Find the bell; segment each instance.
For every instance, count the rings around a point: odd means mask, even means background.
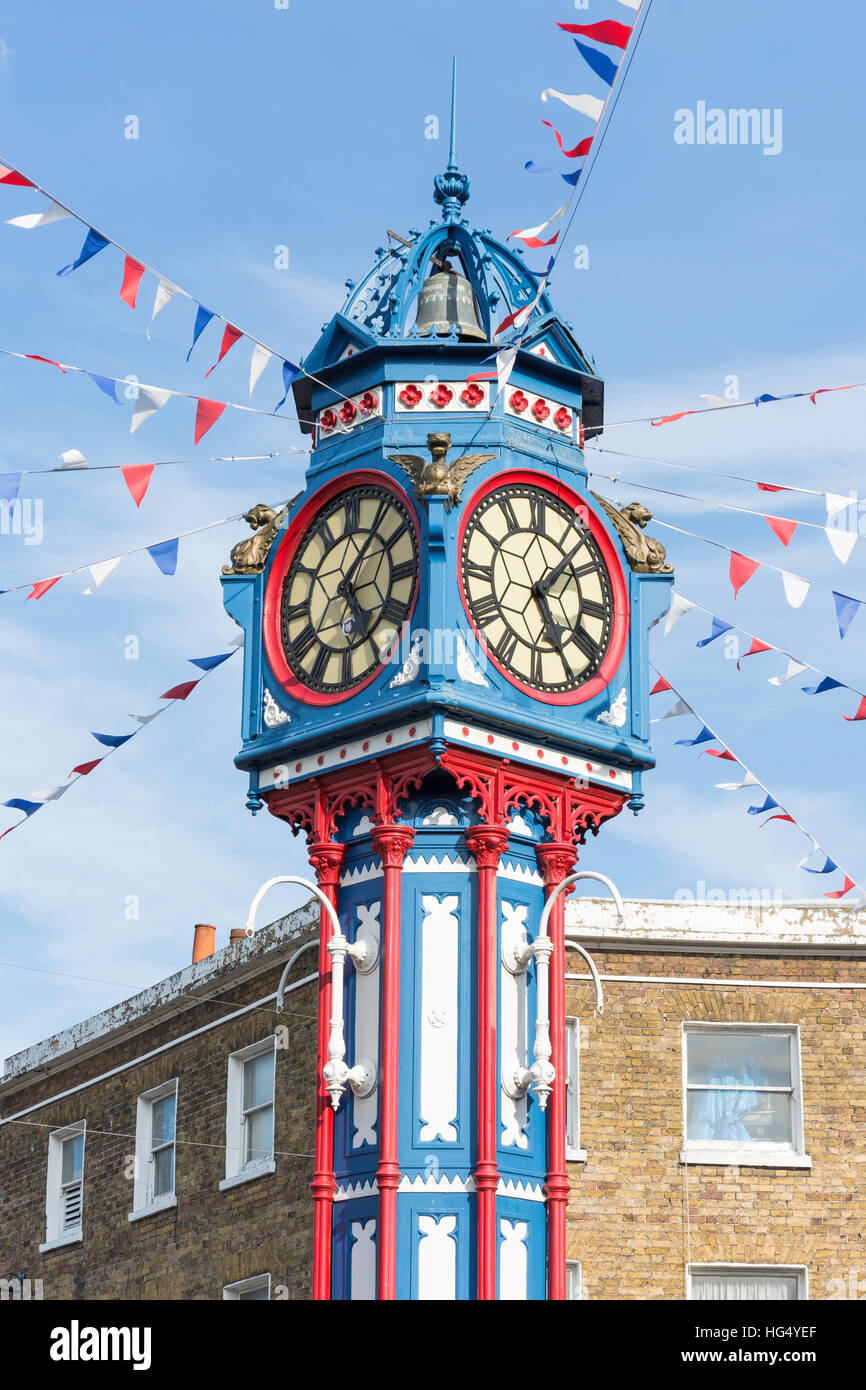
[[[419,336],[446,336],[450,334],[452,324],[456,324],[459,337],[486,341],[486,335],[481,326],[474,295],[469,281],[448,264],[447,268],[430,275],[423,285],[419,294],[416,321],[416,329]]]

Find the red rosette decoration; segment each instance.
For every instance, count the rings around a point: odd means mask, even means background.
[[[402,404],[409,408],[413,408],[422,400],[423,396],[419,388],[414,384],[410,382],[399,394],[399,399]]]
[[[343,404],[339,413],[339,417],[342,423],[346,426],[350,426],[354,421],[358,413],[358,408],[352,401],[346,400]]]
[[[320,418],[320,426],[323,431],[330,431],[334,429],[337,424],[337,416],[333,410],[327,409],[322,414]]]
[[[367,391],[361,398],[359,402],[360,411],[367,416],[377,410],[378,406],[378,397],[376,393],[372,391]]]
[[[512,409],[517,413],[522,413],[529,407],[529,401],[525,394],[519,390],[515,390],[508,401]]]
[[[443,408],[449,404],[453,398],[454,392],[448,387],[441,383],[431,391],[429,396],[430,402],[438,408]]]
[[[468,384],[460,396],[460,400],[466,405],[471,408],[478,406],[484,399],[484,391],[477,383],[473,382]]]
[[[542,398],[538,398],[533,404],[532,409],[532,413],[538,422],[544,421],[550,414],[550,410],[546,403]]]
[[[556,412],[553,418],[558,429],[564,431],[570,428],[572,420],[572,416],[571,411],[564,407],[560,407]]]

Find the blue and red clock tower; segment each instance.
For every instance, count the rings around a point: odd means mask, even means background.
[[[433,188],[442,213],[426,232],[390,241],[323,332],[294,387],[299,418],[313,445],[304,493],[279,515],[259,507],[250,518],[264,527],[236,550],[223,582],[226,609],[245,630],[243,744],[235,763],[249,775],[249,806],[267,810],[307,837],[309,862],[337,917],[323,910],[319,960],[318,1089],[313,1180],[315,1299],[563,1299],[566,1280],[565,950],[563,896],[559,896],[540,935],[544,902],[575,866],[580,845],[625,807],[641,808],[643,774],[649,767],[648,630],[668,607],[671,576],[660,546],[643,535],[646,515],[617,511],[588,492],[582,441],[603,428],[603,382],[546,293],[541,295],[503,392],[486,378],[495,325],[536,297],[538,282],[520,256],[465,219],[469,185],[453,157]]]

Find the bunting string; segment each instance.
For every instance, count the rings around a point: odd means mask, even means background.
[[[610,449],[593,440],[593,448],[598,453],[680,470],[742,482],[756,486],[759,491],[774,493],[788,491],[825,499],[829,518],[851,504],[852,498],[846,495],[822,490],[816,490],[791,483],[777,484],[759,480],[745,475],[740,475],[689,464]]]
[[[866,390],[866,383],[856,383],[827,387],[821,387],[810,390],[802,390],[777,396],[767,392],[748,400],[730,402],[709,393],[701,393],[702,397],[714,403],[707,407],[687,410],[661,416],[636,417],[628,420],[605,422],[604,429],[637,424],[649,424],[656,427],[677,421],[688,416],[700,416],[721,411],[760,406],[790,400],[807,398],[815,405],[819,395],[852,390]]]
[[[39,599],[60,580],[90,570],[94,588],[84,590],[85,594],[91,594],[126,557],[147,551],[163,574],[171,576],[177,571],[179,540],[217,527],[244,519],[243,512],[231,516],[196,527],[164,540],[133,548],[108,559],[92,562],[69,569],[47,579],[15,585],[0,590],[0,595],[31,589],[26,599]],[[274,509],[279,511],[288,504],[282,502]]]
[[[763,805],[748,807],[748,814],[755,816],[773,811],[762,824],[762,828],[772,821],[781,820],[793,824],[811,844],[810,852],[796,865],[807,872],[821,874],[839,871],[843,876],[843,887],[822,894],[826,898],[839,900],[857,886],[862,896],[852,907],[859,906],[865,895],[862,885],[838,864],[785,805],[772,795],[769,789],[730,748],[670,681],[653,667],[658,678],[650,694],[670,692],[676,697],[676,703],[661,719],[690,715],[697,719],[701,727],[695,738],[675,740],[676,746],[693,747],[714,742],[720,745],[719,749],[701,748],[702,752],[737,764],[745,775],[741,782],[716,784],[717,789],[730,791],[756,787],[766,795]],[[806,863],[816,853],[821,853],[825,860],[824,867],[810,869]]]
[[[15,472],[0,474],[0,502],[13,503],[17,500],[22,480],[29,476],[49,474],[76,475],[101,471],[120,471],[135,503],[139,507],[148,489],[154,469],[163,467],[202,463],[262,461],[279,457],[279,452],[258,456],[231,456],[197,459],[152,461],[138,464],[115,464],[91,465],[80,450],[69,450],[58,456],[61,462],[53,468],[22,469]],[[308,450],[289,448],[287,453],[308,453]]]
[[[91,736],[108,751],[96,758],[76,765],[62,784],[36,792],[29,798],[13,797],[0,803],[5,807],[23,812],[22,819],[0,833],[0,839],[18,829],[48,802],[59,800],[69,789],[132,739],[145,727],[178,702],[185,701],[204,678],[235,654],[243,645],[243,633],[233,639],[226,651],[209,656],[188,660],[203,673],[199,677],[173,686],[158,698],[165,703],[151,713],[127,715],[140,726],[127,734],[107,734],[93,731]]]
[[[50,201],[45,212],[6,219],[11,224],[28,230],[70,217],[87,229],[84,247],[76,260],[58,271],[58,275],[68,275],[110,244],[124,256],[124,270],[120,298],[134,310],[142,277],[147,272],[158,281],[150,324],[176,295],[181,295],[197,307],[191,352],[207,323],[214,317],[224,324],[223,338],[215,367],[242,336],[253,344],[250,379],[250,398],[263,369],[271,359],[282,363],[284,385],[287,393],[292,380],[301,375],[328,389],[335,399],[345,403],[346,398],[333,386],[308,372],[245,330],[239,329],[223,316],[206,308],[188,291],[166,277],[146,262],[134,256],[121,244],[97,229],[40,185],[0,156],[0,185],[31,188]]]
[[[665,622],[664,636],[667,636],[679,619],[692,610],[699,610],[711,619],[711,633],[697,642],[696,647],[701,650],[729,632],[738,633],[750,639],[749,649],[741,653],[737,661],[737,669],[741,669],[741,661],[750,656],[771,652],[784,656],[787,663],[785,673],[770,677],[768,681],[771,685],[780,686],[807,671],[813,671],[819,678],[817,685],[800,687],[805,694],[815,695],[839,688],[858,696],[860,700],[857,711],[852,715],[843,714],[842,718],[849,722],[866,721],[866,693],[842,681],[829,676],[824,671],[765,640],[741,626],[727,621],[709,609],[677,592],[671,594],[671,606]]]

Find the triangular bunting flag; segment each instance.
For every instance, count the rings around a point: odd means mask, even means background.
[[[824,493],[827,514],[827,521],[831,522],[839,512],[853,505],[856,505],[856,500],[849,496],[840,495],[831,493]]]
[[[158,698],[168,700],[185,700],[202,678],[185,682],[173,687]]]
[[[92,587],[85,589],[84,593],[88,595],[94,592],[109,576],[116,568],[119,564],[122,557],[115,557],[89,566],[90,573],[92,577]]]
[[[764,804],[761,806],[748,807],[748,814],[753,815],[761,814],[767,811],[778,807],[779,804],[771,795],[767,794]]]
[[[661,722],[667,719],[693,714],[694,712],[688,704],[683,699],[678,699],[672,707],[663,716],[651,722]]]
[[[729,783],[715,784],[716,789],[731,790],[737,790],[752,786],[759,785],[756,777],[751,772],[746,772],[744,780],[738,783]]]
[[[148,489],[155,465],[152,463],[148,464],[121,466],[121,471],[129,491],[137,507],[139,507]]]
[[[844,884],[841,889],[823,894],[826,898],[833,899],[839,899],[846,895],[855,886],[855,881],[845,874],[844,880]]]
[[[781,813],[770,817],[762,824],[761,828],[765,828],[766,825],[773,821],[779,820],[794,824],[796,823],[791,815],[786,813]]]
[[[803,693],[810,695],[816,695],[837,688],[842,688],[843,683],[828,676],[824,676],[817,685],[810,687],[802,687]]]
[[[705,749],[704,752],[708,755],[721,759],[739,762],[735,755],[728,749],[715,750],[711,749]]]
[[[838,866],[835,862],[831,860],[829,856],[825,855],[825,863],[823,867],[819,868],[812,868],[802,865],[805,872],[819,875],[839,870]]]
[[[697,648],[702,648],[709,644],[725,633],[732,630],[734,625],[724,621],[713,615],[711,634],[695,643]]]
[[[22,476],[21,472],[0,475],[0,500],[8,502],[13,502],[17,500]]]
[[[741,669],[740,662],[746,657],[768,651],[775,650],[771,645],[761,641],[760,639],[753,638],[749,649],[741,655],[737,662],[737,670]]]
[[[166,280],[160,279],[156,290],[153,308],[150,323],[152,324],[156,317],[178,292],[176,287]],[[150,326],[146,332],[146,336],[150,339]]]
[[[207,378],[239,338],[243,336],[242,331],[230,324],[226,323],[217,361],[205,374]]]
[[[130,714],[127,716],[144,726],[148,724],[157,717],[164,712],[164,708],[161,708],[155,712],[145,715]]]
[[[564,94],[552,88],[548,88],[541,92],[541,99],[546,102],[550,97],[556,98],[572,109],[587,116],[595,122],[599,120],[605,104],[601,99],[588,94],[574,95]]]
[[[192,343],[186,360],[189,361],[192,352],[203,330],[214,316],[214,313],[201,305],[198,305],[194,326]]]
[[[100,743],[111,748],[118,748],[134,736],[134,734],[122,735],[117,735],[103,734],[91,731],[91,735]]]
[[[232,654],[231,650],[228,652],[209,657],[189,659],[190,663],[207,672],[215,668],[220,664],[228,659]]]
[[[251,400],[255,386],[268,362],[273,354],[261,344],[255,343],[253,350],[250,368],[250,380],[249,395]]]
[[[866,696],[861,698],[857,711],[852,716],[844,715],[842,716],[846,721],[851,722],[866,720]]]
[[[801,607],[810,588],[810,583],[799,576],[782,571],[782,579],[785,596],[787,601],[792,608],[797,609]]]
[[[64,276],[72,272],[110,244],[108,239],[93,228],[89,228],[81,252],[75,261],[57,271],[57,275]]]
[[[198,397],[197,404],[194,438],[194,444],[197,445],[203,437],[220,417],[226,407],[226,403]]]
[[[786,671],[784,675],[779,675],[769,678],[768,683],[780,686],[801,674],[804,670],[813,669],[806,664],[789,657]]]
[[[67,781],[67,784],[38,791],[35,794],[43,804],[49,801],[57,800],[70,789],[70,785]]]
[[[77,468],[88,467],[88,461],[81,451],[76,449],[72,449],[59,454],[58,457],[61,463],[61,469],[70,468]]]
[[[59,575],[36,583],[32,587],[31,592],[27,595],[25,600],[41,598],[62,576]]]
[[[73,775],[86,776],[98,765],[104,760],[104,756],[81,764],[72,769],[68,776],[72,777]]]
[[[855,531],[850,531],[828,526],[824,529],[829,543],[835,555],[843,564],[847,563],[859,534]]]
[[[648,694],[652,695],[670,690],[671,686],[663,676],[660,676]]]
[[[105,394],[116,404],[121,404],[116,392],[116,383],[112,378],[88,372],[84,374]]]
[[[833,596],[840,638],[844,639],[851,624],[861,605],[860,601],[849,596],[833,591]]]
[[[627,46],[632,31],[631,27],[614,20],[605,20],[585,25],[566,23],[558,23],[558,27],[571,34],[579,34],[594,41],[617,47],[624,50]]]
[[[285,359],[282,364],[282,370],[284,393],[281,399],[275,408],[274,413],[278,412],[284,404],[287,398],[289,390],[294,380],[302,374],[301,368]]]
[[[127,254],[125,259],[122,285],[119,293],[121,298],[130,308],[135,309],[139,286],[146,267]]]
[[[30,214],[8,219],[8,224],[26,229],[32,229],[65,219],[73,215],[65,208],[55,202],[51,202],[48,208],[41,213]]]
[[[27,818],[31,815],[44,804],[40,801],[32,801],[21,798],[12,798],[3,802],[2,805],[22,811]]]
[[[798,523],[795,521],[776,517],[769,515],[765,515],[765,519],[773,532],[786,548],[797,527]]]
[[[35,187],[35,185],[16,170],[4,166],[0,166],[0,183],[10,186],[27,187]]]
[[[729,576],[734,592],[735,600],[738,595],[739,591],[749,580],[760,566],[760,562],[732,551],[730,563]]]
[[[666,617],[664,636],[668,635],[673,627],[685,613],[695,608],[695,604],[676,593],[672,593],[670,608]]]
[[[178,538],[173,538],[147,548],[148,552],[162,573],[169,576],[173,575],[176,571],[178,559]]]
[[[130,426],[130,433],[134,433],[143,423],[163,407],[173,393],[168,389],[151,386],[140,386],[134,408]]]
[[[564,157],[573,159],[586,156],[592,144],[593,137],[589,136],[582,140],[572,149],[566,150],[561,135],[551,122],[542,120],[542,123],[553,131],[560,149]]]
[[[783,492],[789,490],[787,487],[778,485],[772,485],[767,483],[759,482],[756,485],[759,491],[775,493]]]
[[[697,736],[693,739],[679,740],[675,741],[676,746],[696,746],[702,743],[710,741],[716,741],[716,736],[707,726],[703,725]]]
[[[575,38],[574,42],[579,52],[593,72],[608,86],[612,86],[617,74],[618,64],[614,62],[606,55]]]

